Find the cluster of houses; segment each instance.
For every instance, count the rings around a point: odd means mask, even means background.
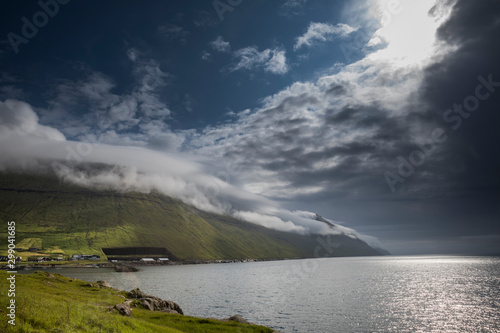
[[[59,261],[63,261],[64,259],[62,255],[57,256],[59,257],[39,256],[31,256],[27,258],[28,263],[29,262],[38,262]],[[79,255],[74,255],[72,256],[72,260],[100,260],[100,256],[98,255],[88,255],[83,254]],[[7,261],[9,257],[5,256],[0,256],[0,261]],[[17,257],[15,262],[20,262],[22,261],[22,257]]]
[[[50,256],[43,256],[37,255],[39,256],[31,256],[27,257],[27,262],[38,262],[59,261],[63,261],[64,259],[62,255],[56,256],[58,257]],[[40,249],[37,247],[30,247],[29,249],[16,247],[15,246],[14,251],[19,252],[23,252],[27,251],[32,252],[38,252]],[[9,260],[8,256],[0,256],[0,262],[7,261]],[[16,257],[16,262],[21,262],[26,261],[26,259],[23,260],[23,257]]]
[[[91,255],[79,254],[75,254],[72,256],[72,260],[100,260],[100,256],[98,255]]]
[[[27,259],[28,262],[40,262],[57,261],[61,261],[63,260],[63,256],[55,257],[35,256],[29,256]],[[6,262],[9,260],[8,256],[0,256],[0,262]],[[15,261],[18,262],[23,262],[23,258],[21,257],[16,257]]]
[[[54,257],[35,256],[32,256],[28,257],[28,262],[40,262],[57,261],[63,261],[64,258],[62,256]]]

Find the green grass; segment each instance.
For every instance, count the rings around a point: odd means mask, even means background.
[[[272,332],[272,330],[263,326],[247,325],[234,322],[224,322],[208,319],[149,311],[139,307],[133,308],[131,317],[124,317],[111,308],[116,304],[124,302],[125,292],[107,288],[89,287],[87,282],[81,280],[71,279],[54,273],[52,278],[46,272],[37,272],[27,275],[16,275],[16,326],[9,325],[6,320],[6,310],[9,300],[6,293],[8,289],[5,271],[0,271],[0,313],[1,321],[0,332],[20,332],[24,333],[35,332],[137,332]]]
[[[65,253],[64,250],[60,249],[59,246],[54,246],[44,250],[44,253],[49,254],[63,254]]]
[[[42,247],[42,239],[40,238],[26,238],[24,239],[16,245],[16,247],[21,248],[27,250],[30,248],[35,247],[41,249]]]

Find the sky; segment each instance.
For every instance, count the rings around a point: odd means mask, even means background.
[[[432,0],[373,0],[337,1],[319,0],[113,1],[44,0],[8,2],[0,14],[0,170],[55,170],[60,178],[83,185],[126,190],[159,190],[206,210],[230,215],[275,229],[303,233],[326,233],[325,225],[311,220],[316,213],[338,224],[343,233],[354,234],[395,254],[477,254],[500,253],[500,82],[500,1]],[[75,166],[83,162],[111,164],[113,168],[89,171]]]

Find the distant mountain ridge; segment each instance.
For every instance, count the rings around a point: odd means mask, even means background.
[[[181,201],[159,193],[122,192],[107,190],[96,190],[63,183],[54,176],[0,173],[0,216],[3,221],[16,221],[17,243],[29,243],[30,239],[35,240],[46,253],[57,253],[69,256],[76,254],[98,254],[105,258],[102,248],[123,248],[127,247],[150,248],[165,248],[170,257],[181,260],[267,259],[298,258],[325,256],[382,255],[381,251],[373,248],[360,239],[341,234],[324,236],[316,235],[302,235],[270,229],[228,216],[205,212],[186,204]],[[336,225],[316,214],[316,220],[329,224],[333,229]],[[0,230],[5,235],[6,223]],[[325,244],[331,245],[326,249]]]

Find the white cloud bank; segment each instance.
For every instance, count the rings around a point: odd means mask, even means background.
[[[137,191],[146,192],[157,191],[179,199],[202,210],[221,214],[225,214],[276,230],[306,234],[345,234],[351,237],[357,235],[355,231],[346,227],[331,228],[327,224],[306,218],[303,211],[298,214],[281,208],[277,203],[258,195],[244,191],[210,174],[206,165],[187,154],[173,153],[167,154],[142,148],[101,144],[91,144],[66,140],[63,134],[56,129],[38,124],[38,116],[29,104],[14,100],[0,101],[0,156],[0,170],[33,171],[53,170],[61,180],[84,186],[125,191]],[[103,163],[110,166],[106,168],[97,167],[90,163]],[[313,217],[314,213],[306,213]]]
[[[64,135],[59,131],[50,127],[41,125],[38,123],[39,119],[36,113],[32,109],[30,105],[26,103],[11,99],[9,99],[4,102],[0,101],[0,131],[3,140],[8,140],[13,137],[29,136],[35,139],[59,141],[65,141],[66,139]]]

